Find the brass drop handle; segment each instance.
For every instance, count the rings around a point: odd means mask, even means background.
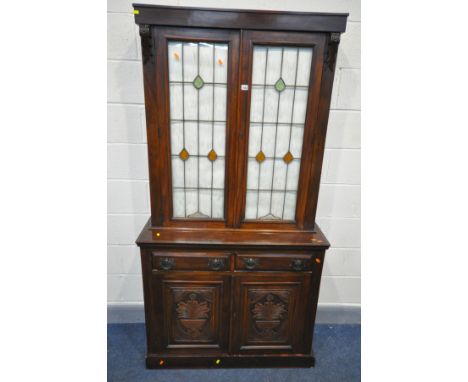
[[[301,271],[305,269],[306,267],[305,261],[302,259],[293,259],[290,265],[293,270],[296,271]]]
[[[214,271],[218,271],[224,269],[225,267],[225,259],[223,258],[212,258],[208,259],[208,265],[210,269]]]
[[[252,270],[256,268],[258,266],[259,262],[258,258],[248,258],[243,260],[247,269]]]
[[[159,262],[160,266],[163,270],[168,270],[172,269],[175,265],[175,260],[174,258],[164,257],[165,258],[160,258]]]

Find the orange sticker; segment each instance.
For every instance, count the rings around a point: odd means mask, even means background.
[[[176,51],[174,54],[175,59],[178,60],[180,59],[180,57],[178,53]]]
[[[223,60],[220,58],[218,58],[218,63],[219,65],[223,65]]]

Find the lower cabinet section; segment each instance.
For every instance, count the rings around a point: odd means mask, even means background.
[[[153,251],[142,251],[148,345],[147,364],[150,368],[169,367],[236,367],[313,366],[314,358],[311,349],[314,322],[323,257],[324,253],[284,255],[290,257],[276,260],[278,264],[286,264],[288,271],[262,271],[263,267],[268,268],[267,257],[248,253],[249,258],[255,256],[262,259],[260,269],[251,271],[235,269],[236,254],[217,253],[205,258],[198,252],[191,258],[189,253],[161,253]],[[208,262],[213,256],[223,259],[224,267],[216,267],[219,271],[207,270],[187,271],[192,260],[197,266],[209,269]],[[295,271],[288,264],[301,256],[307,260],[305,271]],[[174,269],[166,270],[160,268],[161,258],[173,265]],[[183,266],[184,270],[177,270]]]

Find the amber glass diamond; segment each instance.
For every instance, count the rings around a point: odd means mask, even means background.
[[[262,163],[265,159],[265,154],[261,151],[256,155],[255,159],[256,157],[257,162]]]
[[[214,161],[217,159],[217,154],[214,150],[213,148],[208,154],[208,159],[213,162]]]
[[[285,163],[286,162],[288,165],[294,158],[290,151],[289,151],[284,155],[283,159]]]
[[[279,92],[283,91],[286,87],[286,85],[283,79],[281,77],[275,84],[275,89]]]
[[[193,84],[196,89],[201,89],[203,87],[204,83],[204,82],[200,75],[197,75],[195,79],[193,80]]]
[[[184,147],[179,154],[180,159],[184,161],[185,161],[189,158],[189,154],[187,150]]]

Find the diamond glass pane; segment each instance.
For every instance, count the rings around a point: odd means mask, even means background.
[[[283,91],[286,87],[286,85],[283,79],[281,77],[275,84],[275,89],[279,92]]]
[[[313,51],[312,48],[298,47],[264,46],[255,45],[253,51],[253,60],[249,136],[246,207],[245,220],[284,221],[293,221],[295,217],[296,205],[306,110]]]
[[[194,79],[193,84],[196,87],[194,88],[201,89],[203,87],[204,83],[203,79],[199,76],[201,75],[196,75],[198,76]]]
[[[168,47],[169,85],[172,173],[173,218],[194,219],[224,219],[224,191],[226,123],[228,45],[224,43],[192,43],[177,41],[170,41]]]

